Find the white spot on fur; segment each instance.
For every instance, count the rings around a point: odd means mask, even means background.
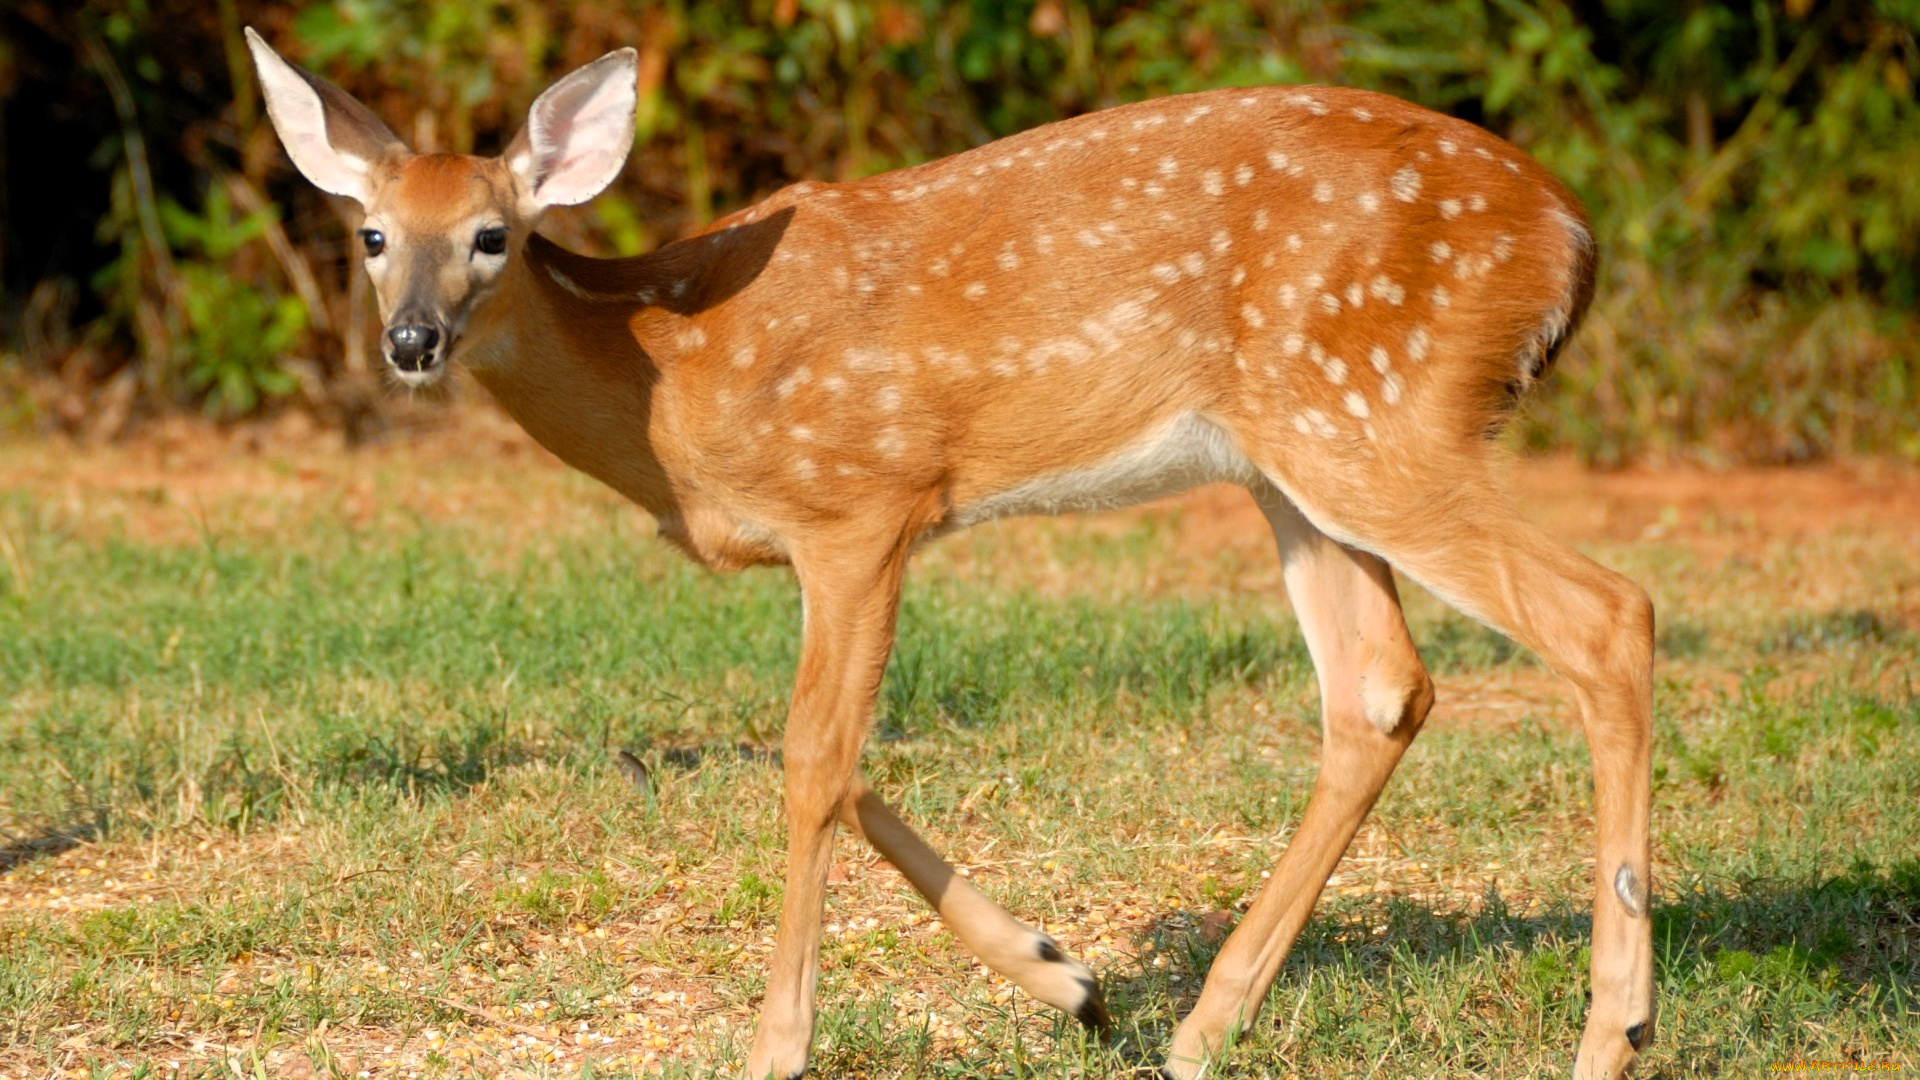
[[[1450,292],[1442,285],[1436,285],[1432,291],[1431,295],[1433,307],[1441,309],[1449,308],[1451,303]]]
[[[1337,314],[1341,309],[1341,303],[1339,297],[1332,293],[1322,293],[1319,298],[1320,307],[1329,314]]]
[[[1096,232],[1086,229],[1078,230],[1076,238],[1082,246],[1093,248],[1101,247],[1106,241]]]
[[[1270,212],[1263,207],[1256,210],[1252,219],[1252,224],[1255,231],[1264,231],[1270,226]]]
[[[898,459],[903,455],[907,447],[907,441],[900,428],[892,425],[882,430],[874,444],[876,449],[890,459]]]
[[[1302,238],[1298,233],[1293,234],[1289,234],[1285,241],[1285,245],[1288,251],[1294,253],[1298,253],[1302,251],[1304,247],[1304,242]]]
[[[1438,141],[1437,146],[1443,154],[1451,156],[1458,152],[1458,146],[1453,140],[1443,138]]]
[[[1414,363],[1420,363],[1426,358],[1430,345],[1430,337],[1425,327],[1417,325],[1409,334],[1406,346],[1407,359]]]
[[[1170,178],[1178,174],[1180,167],[1178,161],[1170,156],[1160,158],[1156,167],[1159,174],[1163,177]]]
[[[1444,263],[1451,257],[1452,251],[1451,245],[1445,240],[1433,241],[1429,248],[1430,256],[1435,263]]]
[[[1233,176],[1235,185],[1244,187],[1251,183],[1254,176],[1254,168],[1249,164],[1242,163],[1235,168]]]
[[[1279,286],[1276,291],[1276,298],[1283,307],[1291,309],[1296,306],[1298,299],[1297,291],[1294,285],[1287,283]]]
[[[1201,180],[1202,191],[1209,196],[1217,197],[1224,194],[1224,183],[1222,175],[1219,170],[1210,169],[1203,172]]]
[[[1241,318],[1251,327],[1258,329],[1265,327],[1265,318],[1258,308],[1251,304],[1243,304],[1240,310]]]
[[[889,372],[894,370],[896,366],[894,358],[885,348],[856,346],[848,349],[842,354],[843,361],[849,370],[857,372]]]
[[[1287,96],[1286,101],[1294,106],[1304,108],[1314,116],[1321,117],[1328,115],[1329,111],[1328,107],[1312,95],[1297,92]]]
[[[963,297],[972,300],[977,300],[987,295],[988,289],[984,283],[976,281],[967,285],[963,291]]]
[[[817,474],[817,467],[811,459],[805,458],[799,458],[794,461],[793,466],[794,473],[802,480],[812,480]]]
[[[1020,258],[1010,246],[997,255],[997,262],[1001,269],[1007,271],[1018,269],[1021,264]]]
[[[1315,434],[1326,439],[1334,439],[1338,433],[1337,428],[1322,410],[1310,408],[1304,411],[1302,415]]]
[[[1180,270],[1172,264],[1162,263],[1151,267],[1150,272],[1154,277],[1164,283],[1171,284],[1180,281]]]
[[[1199,278],[1205,269],[1205,258],[1200,252],[1191,252],[1181,256],[1179,263],[1180,267],[1189,277]]]
[[[1321,203],[1330,203],[1334,196],[1334,189],[1331,182],[1322,180],[1316,183],[1311,194],[1314,200]]]
[[[548,269],[548,274],[551,280],[565,290],[575,296],[582,299],[594,299],[594,294],[588,292],[556,268],[550,265]]]
[[[1232,242],[1231,236],[1227,229],[1215,230],[1210,239],[1210,249],[1216,255],[1223,255],[1230,249]]]
[[[812,371],[805,365],[800,365],[776,384],[775,391],[777,396],[783,399],[791,396],[798,388],[812,381]]]
[[[1404,386],[1403,380],[1397,373],[1387,372],[1384,377],[1383,384],[1383,398],[1388,405],[1397,404],[1401,399]]]
[[[1043,255],[1050,255],[1054,249],[1054,239],[1051,234],[1042,231],[1035,234],[1034,243],[1036,250]]]
[[[1463,255],[1455,262],[1455,277],[1461,280],[1481,277],[1490,272],[1494,264],[1493,259],[1486,255],[1469,256]]]
[[[1410,165],[1404,166],[1393,174],[1390,180],[1391,191],[1396,199],[1404,203],[1414,202],[1422,188],[1422,180],[1419,172]]]
[[[1388,371],[1390,364],[1390,358],[1385,348],[1377,345],[1371,348],[1369,355],[1370,362],[1376,371],[1383,374]]]
[[[1437,205],[1443,217],[1450,220],[1458,216],[1462,210],[1460,200],[1448,198],[1440,201]]]
[[[1477,212],[1482,212],[1486,211],[1488,204],[1484,196],[1479,194],[1474,194],[1468,198],[1467,203],[1468,209]]]
[[[1369,191],[1358,196],[1357,201],[1362,210],[1369,213],[1378,212],[1380,205],[1380,198],[1376,193]]]
[[[1285,171],[1291,163],[1289,156],[1284,152],[1277,150],[1269,150],[1266,155],[1266,159],[1271,168],[1278,172]]]
[[[902,403],[902,394],[899,388],[894,386],[885,386],[876,392],[875,399],[876,408],[883,413],[892,413],[898,411]]]
[[[1364,397],[1356,391],[1348,391],[1344,398],[1344,404],[1348,412],[1356,418],[1365,419],[1370,415],[1370,409]]]
[[[1369,289],[1371,295],[1397,307],[1404,303],[1406,292],[1405,287],[1384,275],[1377,275],[1370,284]]]
[[[735,367],[744,369],[750,367],[755,363],[757,356],[756,346],[751,342],[745,342],[735,347],[731,354],[731,362]]]

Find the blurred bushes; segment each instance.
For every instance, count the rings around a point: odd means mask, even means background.
[[[1609,461],[1646,453],[1780,461],[1859,451],[1920,456],[1914,301],[1920,286],[1920,117],[1914,101],[1920,0],[1721,2],[1702,0],[1389,0],[1366,4],[1189,0],[628,0],[346,0],[304,8],[247,0],[17,0],[0,11],[0,203],[5,359],[0,362],[0,422],[114,432],[143,410],[188,406],[229,418],[290,400],[354,431],[378,424],[386,395],[369,360],[372,323],[365,282],[348,261],[344,213],[291,174],[263,120],[238,30],[245,23],[368,101],[416,146],[491,153],[513,134],[531,98],[557,74],[622,44],[641,48],[640,145],[616,191],[549,226],[567,244],[604,254],[644,251],[799,177],[847,178],[945,155],[1038,123],[1124,101],[1223,85],[1328,80],[1386,90],[1480,123],[1533,151],[1588,200],[1603,236],[1604,280],[1591,322],[1533,407],[1524,438]]]

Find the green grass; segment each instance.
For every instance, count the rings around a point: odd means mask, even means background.
[[[678,562],[626,514],[527,545],[492,536],[487,520],[356,519],[321,505],[264,534],[215,506],[192,545],[150,543],[128,528],[78,528],[50,499],[0,494],[0,844],[0,1076],[103,1076],[708,1075],[744,1054],[781,890],[778,736],[799,621],[791,580],[772,571],[716,580]],[[984,533],[931,551],[911,587],[866,764],[876,783],[932,841],[1018,914],[1041,923],[1102,972],[1123,1038],[1103,1048],[968,961],[899,881],[844,839],[827,918],[816,1076],[1103,1076],[1159,1052],[1216,947],[1205,916],[1244,904],[1302,810],[1315,763],[1317,699],[1304,649],[1278,597],[1230,588],[1185,598],[1128,584],[1171,543],[1151,519],[1117,536],[1063,528]],[[1773,1061],[1866,1059],[1920,1066],[1920,746],[1913,664],[1920,639],[1888,611],[1697,603],[1666,595],[1656,766],[1660,1028],[1646,1076],[1753,1076]],[[1563,1075],[1585,1011],[1590,828],[1584,743],[1561,712],[1530,707],[1498,724],[1440,721],[1416,744],[1310,924],[1228,1074],[1254,1076]],[[1492,685],[1549,685],[1533,659],[1413,594],[1414,632],[1435,672]],[[1080,586],[1068,592],[956,571],[955,553],[1058,561]],[[1704,575],[1682,548],[1602,552],[1651,584]],[[650,788],[637,792],[611,760],[626,748],[649,766]]]

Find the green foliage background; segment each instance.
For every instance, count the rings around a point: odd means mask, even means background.
[[[419,146],[488,152],[510,137],[532,97],[560,72],[623,44],[643,51],[638,150],[617,190],[552,227],[566,243],[602,254],[639,252],[800,178],[849,178],[930,159],[1041,123],[1125,101],[1226,85],[1329,81],[1381,89],[1475,121],[1525,147],[1567,180],[1591,206],[1603,239],[1604,277],[1592,317],[1520,432],[1533,445],[1569,447],[1600,461],[1676,453],[1732,460],[1789,460],[1866,451],[1920,457],[1915,297],[1920,288],[1920,111],[1915,108],[1920,0],[1381,0],[1375,3],[1199,0],[474,0],[344,0],[318,5],[192,0],[23,1],[0,17],[0,99],[17,104],[40,79],[70,82],[88,167],[104,176],[94,247],[25,268],[18,236],[6,248],[1,420],[85,427],[120,401],[123,416],[185,403],[230,418],[295,397],[326,418],[352,426],[385,407],[371,367],[366,289],[347,260],[346,221],[291,173],[263,119],[238,32],[246,24],[362,97]],[[40,150],[8,142],[0,163],[13,195]]]

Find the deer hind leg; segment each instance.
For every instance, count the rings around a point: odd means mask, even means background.
[[[1287,590],[1314,664],[1322,698],[1324,740],[1321,769],[1300,827],[1247,913],[1211,965],[1199,1002],[1175,1031],[1164,1074],[1182,1080],[1196,1078],[1256,1013],[1326,882],[1433,703],[1433,686],[1407,632],[1390,569],[1376,557],[1338,544],[1316,529],[1277,491],[1267,488],[1254,492],[1278,542]]]
[[[1305,474],[1285,479],[1290,493],[1317,525],[1379,554],[1458,609],[1490,625],[1536,653],[1573,688],[1593,764],[1597,837],[1591,1008],[1573,1072],[1575,1080],[1616,1080],[1627,1072],[1652,1036],[1654,1017],[1652,949],[1649,914],[1651,681],[1654,611],[1642,589],[1557,542],[1518,515],[1494,489],[1482,465],[1465,471],[1438,464],[1455,455],[1399,456],[1391,473],[1384,470],[1364,488]]]
[[[988,967],[1008,978],[1036,999],[1070,1014],[1091,1030],[1107,1033],[1112,1027],[1097,980],[1090,969],[1067,954],[1047,935],[1020,922],[978,890],[933,851],[867,785],[864,778],[856,777],[854,789],[841,811],[841,822],[863,837],[906,878],[939,915],[957,939]]]
[[[855,787],[858,757],[870,724],[873,705],[892,644],[907,543],[875,552],[856,537],[819,560],[794,557],[807,613],[798,670],[786,728],[783,750],[788,844],[785,894],[756,1034],[743,1072],[747,1080],[791,1080],[804,1074],[813,1032],[818,955],[824,897],[836,822]]]

